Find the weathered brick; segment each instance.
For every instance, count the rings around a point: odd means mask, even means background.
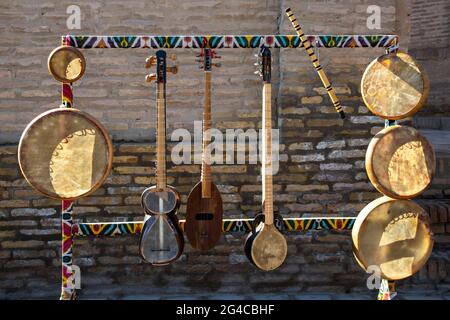
[[[85,197],[87,198],[82,198],[77,201],[82,205],[117,205],[122,203],[122,198],[120,197]]]
[[[290,184],[286,186],[286,191],[289,192],[298,192],[317,191],[328,191],[329,189],[328,185],[321,184],[305,185],[298,185]]]
[[[117,163],[121,164],[125,163],[129,164],[133,164],[138,162],[138,157],[136,156],[115,156],[113,159],[113,163]]]
[[[344,170],[348,170],[352,169],[353,165],[348,163],[321,163],[320,165],[320,169],[323,170],[335,171]]]
[[[325,127],[338,126],[342,126],[343,124],[343,120],[341,119],[311,119],[306,121],[306,123],[308,127]]]
[[[328,156],[328,158],[333,159],[337,159],[358,158],[365,157],[366,150],[333,150]]]
[[[309,108],[305,107],[287,107],[289,108],[284,108],[281,110],[281,114],[284,115],[299,115],[310,114],[311,112],[311,110]]]
[[[320,104],[323,100],[322,96],[313,96],[309,97],[302,97],[301,99],[301,103],[304,104]]]
[[[329,148],[334,149],[339,149],[345,147],[345,140],[336,140],[334,141],[322,141],[317,144],[316,148],[319,149],[325,149]]]
[[[24,207],[28,207],[29,205],[29,201],[25,200],[3,200],[1,201],[0,202],[0,208],[11,208]]]
[[[301,162],[299,163],[306,162],[318,162],[323,161],[325,160],[325,156],[323,154],[317,153],[319,154],[300,155],[293,155],[291,156],[291,160],[294,162]]]
[[[8,249],[25,248],[30,248],[41,247],[45,244],[44,241],[32,240],[28,240],[26,241],[3,241],[1,244],[2,248]]]
[[[312,142],[300,142],[296,143],[290,144],[288,149],[291,150],[313,150],[313,146]]]
[[[19,208],[11,210],[11,216],[16,217],[20,217],[24,216],[31,217],[42,217],[51,216],[56,214],[56,210],[51,208],[40,209],[30,208]]]

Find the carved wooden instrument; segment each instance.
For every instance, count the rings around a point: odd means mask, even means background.
[[[375,266],[379,268],[381,278],[389,280],[399,280],[411,276],[423,267],[431,254],[434,242],[427,213],[415,202],[408,200],[397,200],[384,196],[371,202],[359,213],[352,230],[352,239],[354,255],[359,265],[365,270],[370,266]]]
[[[158,50],[155,57],[148,58],[146,62],[146,67],[149,68],[156,64],[157,73],[146,76],[146,81],[150,82],[156,79],[157,83],[156,95],[157,119],[157,130],[156,169],[156,185],[148,188],[144,190],[141,196],[141,203],[146,214],[140,240],[140,255],[146,261],[156,266],[166,265],[174,261],[182,254],[184,247],[184,240],[182,232],[179,226],[176,214],[180,204],[180,195],[174,187],[167,185],[166,172],[166,71],[177,73],[177,67],[166,67],[166,54],[164,50]]]
[[[212,60],[214,53],[211,49],[204,49],[203,56],[204,60],[203,62],[205,85],[204,112],[203,113],[203,145],[202,164],[201,181],[196,184],[191,191],[188,197],[187,204],[185,231],[190,244],[196,249],[205,250],[213,248],[220,239],[222,231],[222,224],[223,208],[222,199],[219,191],[213,181],[211,176],[210,157],[207,148],[210,143],[211,111],[211,78]]]
[[[375,135],[368,147],[365,160],[367,174],[371,182],[378,191],[390,197],[398,199],[410,199],[422,193],[431,184],[435,170],[435,157],[433,149],[428,140],[415,129],[411,127],[395,125],[385,128]]]
[[[336,110],[339,114],[342,119],[346,118],[340,102],[336,95],[332,86],[319,62],[318,58],[315,54],[313,47],[310,42],[306,37],[301,28],[291,9],[287,7],[286,13],[298,35],[307,53],[309,58],[317,72]]]
[[[244,246],[244,250],[249,260],[259,268],[266,271],[274,270],[283,264],[287,255],[287,243],[285,238],[278,229],[274,226],[272,167],[272,120],[271,115],[272,111],[271,106],[271,54],[269,48],[263,47],[261,52],[262,60],[262,73],[264,82],[263,93],[263,145],[262,168],[263,201],[264,221],[259,224],[256,229],[252,231],[247,238]]]
[[[429,83],[428,78],[424,70],[410,55],[400,52],[383,55],[371,62],[366,69],[362,77],[361,84],[361,93],[365,104],[371,112],[380,117],[393,120],[405,118],[414,114],[425,104],[429,91]]]
[[[18,149],[18,160],[21,172],[26,180],[34,189],[48,197],[63,200],[73,200],[91,194],[105,181],[111,169],[113,156],[111,140],[105,128],[93,117],[87,113],[73,108],[57,108],[42,113],[28,124],[21,137]]]

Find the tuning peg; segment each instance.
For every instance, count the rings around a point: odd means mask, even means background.
[[[221,63],[213,63],[212,66],[217,67],[221,67]]]
[[[157,60],[156,56],[151,56],[145,60],[145,68],[150,68],[155,65],[156,65]]]
[[[172,67],[168,67],[167,66],[166,71],[171,73],[173,74],[177,74],[178,70],[178,66],[170,66]]]
[[[197,59],[194,61],[199,62],[200,62],[200,63],[204,61],[201,59]]]
[[[146,75],[145,80],[147,82],[151,82],[156,80],[157,79],[157,75],[153,73],[152,74]]]
[[[168,59],[173,60],[171,61],[175,61],[177,59],[177,55],[174,53],[172,53],[168,55]]]

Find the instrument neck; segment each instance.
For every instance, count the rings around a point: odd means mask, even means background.
[[[166,189],[166,122],[166,92],[165,83],[158,82],[157,85],[156,95],[157,97],[156,101],[157,111],[157,135],[156,139],[157,144],[156,157],[156,181],[157,189],[162,190]]]
[[[272,225],[274,220],[273,215],[273,191],[272,168],[272,120],[271,97],[271,90],[272,88],[271,83],[264,82],[263,91],[263,120],[262,125],[263,135],[262,148],[263,146],[262,169],[263,197],[262,198],[266,225]]]
[[[208,147],[211,141],[210,133],[211,123],[211,71],[204,71],[205,85],[204,101],[203,122],[203,130],[202,153],[202,170],[201,174],[202,188],[202,198],[211,198],[211,180],[210,153]]]

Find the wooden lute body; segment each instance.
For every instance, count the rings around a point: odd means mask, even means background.
[[[157,266],[166,265],[176,260],[182,254],[184,247],[184,238],[178,222],[176,214],[180,204],[180,198],[179,194],[175,188],[167,185],[166,172],[166,147],[165,143],[166,135],[166,116],[165,112],[166,106],[166,52],[160,49],[156,54],[156,58],[152,57],[147,60],[147,68],[156,63],[157,65],[157,74],[148,76],[147,81],[157,80],[157,129],[156,180],[157,184],[144,190],[141,197],[141,203],[145,211],[145,218],[140,240],[140,255],[145,261]],[[176,67],[171,67],[170,71],[176,73]]]
[[[211,83],[212,53],[210,49],[204,49],[205,96],[203,118],[203,145],[202,168],[201,181],[196,184],[189,194],[187,202],[185,231],[188,239],[192,247],[201,250],[208,250],[214,247],[220,239],[222,232],[222,224],[223,208],[222,199],[219,191],[213,181],[211,175],[210,158],[207,152],[207,148],[210,143],[211,113]]]
[[[269,48],[262,48],[262,71],[264,83],[263,92],[263,153],[262,170],[263,192],[263,210],[265,218],[247,238],[244,246],[244,250],[249,260],[259,268],[266,271],[274,270],[282,265],[286,258],[287,254],[287,243],[285,238],[278,229],[274,225],[272,167],[272,145],[271,90],[271,85],[270,81],[271,73],[271,56]]]

